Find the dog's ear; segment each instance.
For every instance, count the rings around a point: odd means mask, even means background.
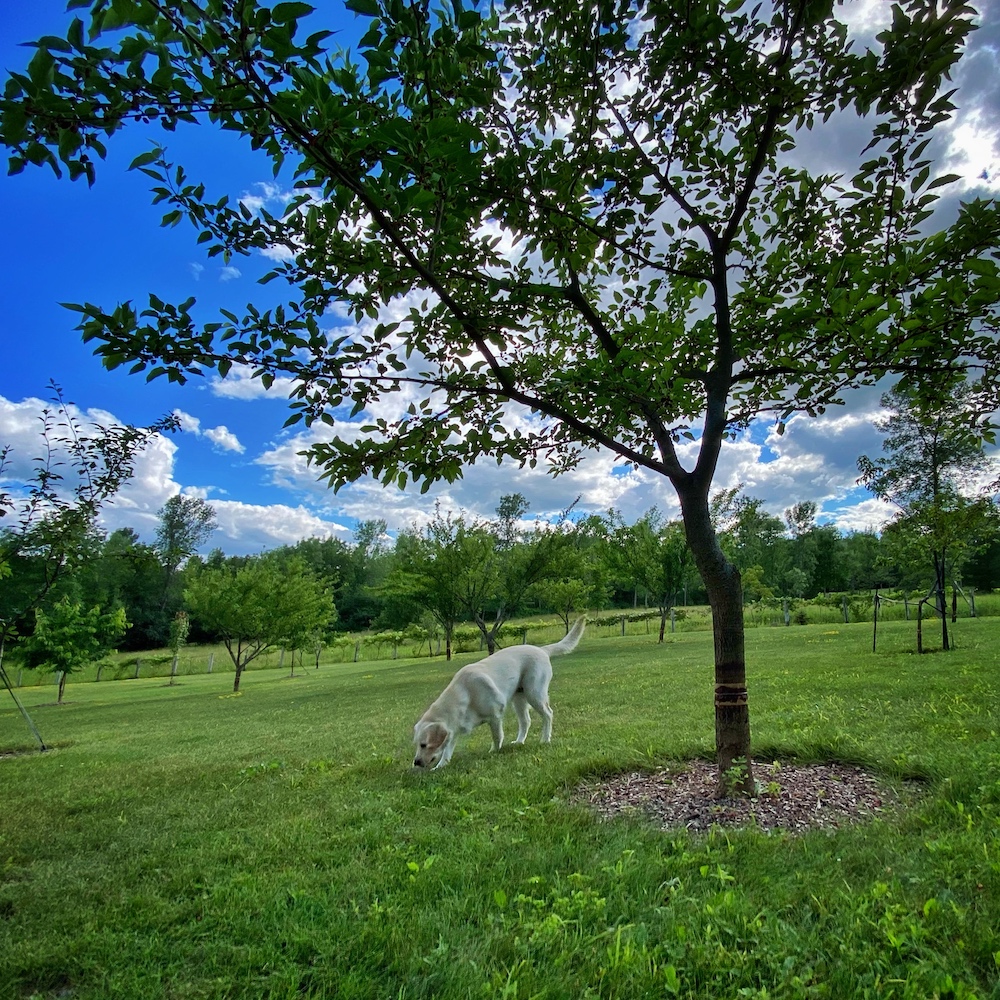
[[[438,723],[434,723],[425,730],[424,736],[428,749],[435,750],[442,746],[448,738],[448,730],[442,725]]]

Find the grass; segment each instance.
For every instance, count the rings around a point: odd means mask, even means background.
[[[491,753],[485,727],[463,742],[449,768],[428,775],[410,770],[409,728],[460,662],[404,659],[248,674],[237,697],[224,675],[68,685],[66,705],[56,707],[50,687],[18,692],[53,750],[0,758],[0,998],[387,998],[821,998],[1000,998],[1000,619],[960,620],[952,653],[914,656],[912,624],[880,624],[879,651],[872,655],[870,625],[813,625],[748,632],[755,756],[864,763],[901,788],[906,808],[868,824],[794,838],[757,832],[660,833],[637,816],[602,824],[565,799],[580,778],[709,754],[712,748],[711,635],[679,632],[657,647],[654,636],[587,636],[572,657],[555,661],[555,741]],[[7,695],[0,704],[0,748],[29,748],[27,729]]]

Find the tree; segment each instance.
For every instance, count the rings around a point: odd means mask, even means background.
[[[895,505],[899,512],[885,532],[897,555],[914,548],[933,569],[932,587],[942,625],[942,647],[949,649],[945,595],[946,578],[974,546],[976,538],[986,540],[993,532],[999,515],[991,495],[1000,487],[1000,480],[985,485],[990,467],[983,450],[983,439],[993,441],[993,427],[972,387],[964,382],[929,387],[896,386],[880,398],[885,414],[875,427],[884,433],[882,462],[877,463],[866,455],[859,458],[860,482],[877,497]]]
[[[66,40],[42,39],[26,73],[12,75],[0,111],[13,172],[38,163],[93,181],[108,138],[131,120],[210,123],[239,135],[294,175],[298,193],[279,217],[211,197],[159,148],[132,163],[150,177],[167,226],[189,219],[212,254],[287,253],[273,273],[292,287],[287,305],[202,320],[192,300],[174,304],[151,295],[148,307],[80,305],[81,330],[106,363],[173,379],[245,365],[267,385],[279,375],[293,379],[291,421],[335,423],[346,412],[371,414],[365,433],[315,441],[311,459],[334,487],[368,473],[398,486],[456,479],[466,464],[486,456],[566,471],[594,446],[667,477],[678,495],[687,539],[713,609],[717,764],[722,774],[744,760],[743,790],[753,789],[740,573],[718,545],[708,502],[723,440],[760,413],[814,414],[885,375],[996,367],[1000,213],[995,202],[968,201],[948,229],[928,232],[939,185],[927,145],[954,109],[943,86],[976,16],[962,0],[903,0],[871,46],[858,45],[830,0],[777,0],[766,7],[667,0],[606,5],[515,0],[502,7],[381,0],[347,0],[368,22],[359,59],[325,47],[327,33],[299,30],[306,3],[94,1],[87,24],[75,21]],[[801,138],[836,115],[866,134],[853,177],[811,172],[795,154]],[[320,322],[334,302],[346,303],[363,330],[328,336]],[[396,392],[405,395],[398,421],[381,414]],[[686,466],[677,444],[694,438],[696,453]],[[402,298],[401,319],[382,320],[388,305]]]
[[[284,644],[293,649],[299,648],[318,631],[326,628],[336,613],[332,599],[323,585],[300,563],[278,560],[265,556],[252,559],[240,568],[203,569],[189,584],[185,592],[185,601],[193,617],[222,639],[235,667],[234,692],[238,692],[242,673],[250,663],[267,650]]]
[[[3,666],[4,650],[21,628],[30,628],[32,617],[52,599],[59,584],[92,555],[97,516],[133,474],[135,459],[155,433],[177,429],[177,420],[172,415],[144,428],[116,424],[87,427],[56,383],[49,383],[51,405],[42,408],[39,455],[33,458],[30,471],[20,474],[11,466],[15,457],[10,446],[0,447],[0,481],[14,485],[0,490],[0,518],[11,517],[0,530],[0,579],[8,577],[0,591],[0,678],[43,750],[44,742],[13,690]]]
[[[525,529],[521,523],[529,508],[527,499],[521,494],[502,495],[496,510],[497,516],[492,522],[476,525],[464,535],[463,544],[467,567],[463,575],[464,586],[461,597],[466,614],[476,622],[489,654],[495,652],[501,627],[523,607],[533,588],[557,572],[562,555],[571,543],[563,528],[573,505],[564,510],[555,524],[535,523],[531,529]]]
[[[477,528],[470,529],[463,516],[441,511],[440,505],[436,505],[434,515],[424,530],[401,535],[397,541],[397,564],[386,585],[390,589],[425,608],[444,634],[446,659],[451,661],[453,632],[466,612],[467,576],[476,563],[470,557],[470,543],[478,546]]]
[[[666,620],[685,584],[690,564],[690,554],[681,525],[677,523],[665,523],[660,512],[654,507],[632,526],[626,526],[616,513],[612,511],[612,522],[615,526],[612,541],[617,557],[629,576],[652,596],[660,612],[659,643],[664,641]]]
[[[168,499],[158,513],[159,523],[156,530],[156,547],[159,552],[164,571],[161,607],[165,609],[168,603],[171,585],[181,564],[197,551],[198,547],[210,538],[218,526],[215,513],[211,504],[202,498],[178,494]]]
[[[59,674],[58,703],[62,705],[66,681],[69,675],[98,660],[114,647],[130,626],[123,607],[106,612],[97,606],[87,609],[82,605],[64,598],[47,610],[36,609],[34,633],[24,642],[24,653],[32,667],[45,666]]]
[[[126,650],[152,649],[163,645],[169,632],[169,620],[161,604],[163,570],[157,550],[152,545],[141,542],[136,531],[131,528],[121,528],[110,533],[91,559],[73,574],[73,595],[78,599],[83,596],[106,607],[122,605],[132,625],[120,647]]]
[[[761,499],[748,496],[738,495],[733,498],[727,521],[721,532],[721,543],[728,556],[742,574],[754,566],[759,570],[757,583],[769,591],[779,586],[789,567],[789,559],[782,521],[764,511],[764,503]]]
[[[187,642],[190,629],[190,620],[186,611],[181,610],[175,614],[170,624],[168,646],[172,653],[171,677],[170,682],[171,686],[175,683],[175,679],[180,649]]]

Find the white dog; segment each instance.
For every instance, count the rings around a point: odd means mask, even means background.
[[[504,738],[502,718],[508,703],[513,702],[518,722],[517,745],[524,742],[530,723],[529,705],[543,716],[542,742],[550,742],[553,715],[548,699],[548,689],[552,674],[550,656],[568,654],[574,650],[583,634],[586,622],[582,616],[561,641],[546,646],[520,645],[502,649],[484,659],[461,668],[414,727],[415,757],[413,767],[437,768],[446,765],[451,758],[457,736],[468,733],[481,724],[488,723],[492,732],[494,749],[500,750]]]

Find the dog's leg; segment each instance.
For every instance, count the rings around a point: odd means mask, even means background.
[[[502,714],[499,713],[489,717],[488,721],[493,737],[494,747],[494,751],[499,751],[503,745],[504,735],[502,720]]]
[[[518,732],[515,744],[523,744],[530,726],[530,714],[529,705],[527,699],[523,693],[517,691],[512,698],[513,705],[518,722]]]
[[[543,725],[541,737],[541,742],[546,743],[551,742],[553,715],[552,710],[546,697],[540,704],[535,706],[543,717]]]
[[[440,758],[434,769],[440,768],[446,765],[451,759],[455,743],[455,739],[453,735],[448,738]]]

